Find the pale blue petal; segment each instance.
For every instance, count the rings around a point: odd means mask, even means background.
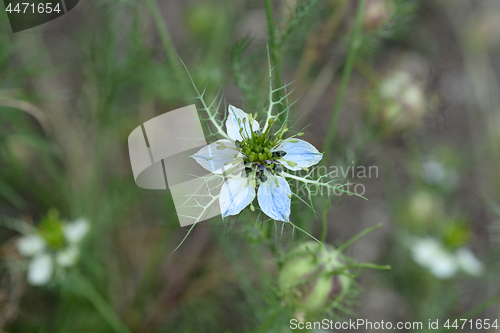
[[[245,137],[247,132],[251,136],[252,130],[256,131],[260,129],[259,123],[254,119],[251,127],[249,123],[248,114],[243,111],[242,110],[231,105],[229,105],[228,111],[228,117],[226,121],[226,128],[228,136],[232,139],[236,141],[243,141],[243,137],[240,133],[240,128],[246,128],[245,129],[243,134]],[[243,124],[243,119],[247,118],[246,122],[247,123]],[[241,127],[239,123],[238,124],[238,119],[240,119]]]
[[[204,147],[199,151],[195,154],[191,156],[205,169],[213,173],[220,174],[226,169],[232,167],[228,163],[234,160],[238,152],[232,148],[236,148],[234,144],[228,140],[224,139],[211,144]],[[223,143],[227,147],[232,147],[230,148],[218,149],[216,148],[221,145],[218,143]]]
[[[286,180],[279,176],[276,177],[268,173],[268,177],[267,181],[260,184],[257,196],[259,205],[262,210],[266,215],[275,220],[288,222],[291,210],[290,206],[291,204],[291,190]],[[277,179],[279,187],[276,184],[276,178]]]
[[[247,178],[241,177],[235,177],[227,180],[222,186],[219,200],[221,212],[223,218],[227,216],[240,214],[240,212],[254,200],[255,196],[255,189],[251,186],[251,182]]]
[[[286,152],[286,154],[283,158],[284,160],[289,161],[296,163],[296,165],[292,166],[285,162],[282,163],[285,167],[291,170],[297,171],[303,168],[307,168],[316,164],[320,162],[323,156],[314,146],[307,142],[299,139],[293,139],[298,141],[296,142],[285,142],[276,147],[273,151],[277,151],[282,150]]]

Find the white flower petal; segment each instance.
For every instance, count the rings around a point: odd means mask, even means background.
[[[90,224],[87,219],[83,218],[79,218],[73,222],[68,223],[63,227],[63,231],[66,238],[68,242],[74,244],[80,242],[88,232],[90,228]]]
[[[42,254],[36,255],[30,262],[28,269],[28,273],[27,277],[29,284],[37,286],[47,284],[50,280],[52,276],[54,267],[53,260],[49,254],[43,253]]]
[[[441,247],[439,243],[435,239],[431,238],[425,238],[423,239],[417,238],[414,242],[411,248],[412,255],[415,262],[420,265],[427,268],[430,266],[429,263],[432,259],[436,252],[441,252]]]
[[[285,179],[279,176],[276,177],[267,172],[268,180],[260,184],[257,195],[259,206],[266,215],[275,220],[289,222],[291,199],[291,191],[289,185]],[[277,179],[279,186],[276,185],[276,179]]]
[[[436,184],[443,183],[446,179],[447,171],[443,165],[439,162],[435,160],[427,160],[422,166],[422,174],[424,181],[430,184]]]
[[[477,259],[470,249],[462,248],[456,251],[457,259],[458,263],[462,270],[469,274],[476,276],[480,276],[484,271],[484,267],[482,263]]]
[[[458,269],[458,265],[455,257],[448,253],[442,253],[435,256],[430,263],[429,269],[434,276],[441,279],[448,279],[454,276]]]
[[[458,269],[457,259],[436,240],[432,238],[426,238],[424,239],[416,239],[411,249],[412,251],[413,259],[420,265],[428,269],[435,277],[442,279],[447,279],[455,275]]]
[[[215,142],[202,148],[202,149],[192,156],[203,168],[214,173],[219,174],[223,173],[226,169],[231,167],[232,165],[227,164],[235,159],[238,152],[232,148],[237,148],[231,141],[224,139]],[[222,143],[227,147],[231,147],[229,148],[217,149],[217,147],[221,146],[220,143]]]
[[[228,117],[226,121],[226,128],[228,136],[232,139],[236,141],[244,141],[240,133],[240,128],[245,128],[242,135],[251,135],[252,131],[256,131],[260,129],[259,123],[255,120],[252,121],[252,126],[251,126],[248,118],[248,114],[243,111],[242,110],[231,105],[229,105],[228,111]],[[244,125],[243,120],[246,117],[246,122]],[[238,119],[240,119],[241,125],[238,123]]]
[[[314,146],[307,142],[299,139],[293,139],[298,141],[296,142],[285,142],[276,147],[273,151],[278,151],[282,150],[286,152],[286,154],[283,158],[284,160],[296,163],[297,164],[293,166],[291,166],[286,162],[281,163],[287,168],[295,171],[312,166],[320,162],[322,158],[323,154],[318,151]]]
[[[20,237],[17,241],[17,248],[21,255],[27,257],[32,256],[39,253],[45,249],[46,244],[42,237],[36,234],[29,235]]]
[[[251,182],[247,178],[241,177],[235,177],[227,180],[222,186],[219,199],[221,212],[223,218],[230,215],[234,215],[238,214],[247,206],[252,202],[255,197],[255,189],[251,186]]]
[[[71,266],[75,264],[79,256],[79,250],[76,246],[71,246],[57,253],[56,257],[56,261],[58,265],[65,267]]]

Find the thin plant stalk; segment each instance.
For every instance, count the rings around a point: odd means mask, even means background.
[[[347,248],[353,243],[357,240],[365,235],[370,233],[382,227],[382,224],[380,223],[373,227],[366,229],[350,239],[338,247],[337,251],[340,253]]]
[[[117,333],[132,333],[126,325],[122,321],[118,316],[115,311],[108,303],[90,283],[85,279],[77,274],[73,274],[72,277],[73,286],[71,286],[73,291],[75,287],[79,289],[79,295],[86,297],[88,301],[92,304],[102,317],[113,329]]]
[[[274,81],[276,87],[281,87],[281,60],[280,51],[279,47],[276,42],[275,30],[273,16],[272,5],[270,0],[264,0],[267,19],[268,27],[268,35],[271,58],[274,68],[274,80],[272,80],[270,84]],[[280,89],[275,92],[274,100],[281,100],[282,93]],[[277,105],[279,111],[281,111],[283,106]]]
[[[182,94],[186,94],[188,90],[189,91],[187,83],[184,77],[184,73],[182,69],[180,61],[167,26],[164,21],[158,6],[155,0],[147,0],[147,5],[159,34],[160,38],[162,42],[166,57],[169,64],[172,69],[174,76],[177,81],[181,86]]]
[[[325,243],[328,230],[328,227],[327,214],[329,206],[328,203],[325,203],[325,204],[322,215],[322,232],[320,241],[324,244]]]
[[[474,308],[468,312],[462,315],[455,319],[459,321],[463,319],[467,320],[473,318],[477,316],[482,312],[486,310],[496,303],[500,301],[500,292],[499,292],[494,295],[478,305]],[[443,328],[442,329],[437,331],[437,333],[447,332],[450,330]],[[453,322],[452,318],[449,322]]]
[[[323,148],[325,152],[329,152],[331,148],[336,131],[337,124],[346,90],[352,71],[360,44],[360,39],[361,33],[363,12],[366,0],[360,0],[357,11],[355,24],[350,41],[349,50],[346,63],[343,72],[339,89],[332,113],[327,133],[324,142]]]

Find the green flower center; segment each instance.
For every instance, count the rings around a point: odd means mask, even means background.
[[[240,148],[241,152],[246,156],[244,159],[245,161],[263,163],[268,160],[278,159],[279,158],[276,154],[270,151],[277,145],[278,141],[275,136],[271,136],[267,137],[264,132],[263,134],[257,131],[252,134],[251,138],[249,138],[240,143]]]
[[[49,247],[55,250],[60,249],[65,246],[65,239],[63,229],[63,225],[59,219],[57,211],[50,211],[47,217],[45,217],[38,228],[38,232],[45,241]]]
[[[283,157],[286,153],[282,151],[270,151],[274,148],[282,141],[282,136],[289,130],[285,124],[278,132],[273,135],[269,134],[274,121],[273,119],[269,119],[267,129],[263,133],[258,130],[254,130],[251,125],[253,121],[257,116],[249,114],[248,118],[243,118],[243,120],[238,120],[240,127],[240,135],[244,138],[242,142],[237,141],[236,145],[245,156],[243,159],[246,162],[250,162],[267,165],[266,161],[278,160]],[[245,126],[247,121],[249,122],[250,131],[248,131],[248,127]]]

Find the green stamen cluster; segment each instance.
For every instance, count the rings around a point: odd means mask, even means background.
[[[240,133],[243,138],[243,142],[237,142],[241,151],[245,156],[244,161],[250,162],[263,163],[268,160],[275,160],[281,157],[276,154],[270,151],[282,140],[282,137],[287,130],[286,125],[278,132],[274,135],[270,135],[270,130],[275,120],[271,119],[270,118],[266,131],[263,133],[257,130],[254,131],[252,127],[252,122],[256,116],[248,115],[251,133],[247,133],[246,127],[242,126],[239,119],[240,129]],[[243,118],[243,125],[246,125],[247,118]]]
[[[46,242],[49,247],[55,250],[62,248],[65,244],[65,239],[61,221],[59,220],[59,216],[57,211],[51,210],[41,223],[38,229],[39,233]]]

